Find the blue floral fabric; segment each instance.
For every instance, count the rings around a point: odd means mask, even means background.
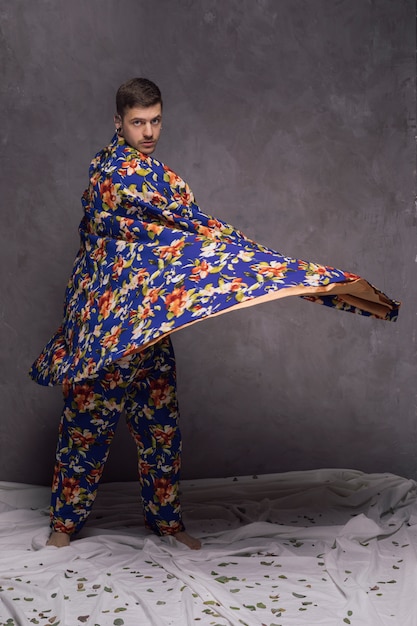
[[[71,534],[80,531],[91,511],[105,464],[118,422],[123,412],[137,449],[138,457],[138,469],[145,525],[157,535],[175,534],[184,530],[179,499],[179,484],[181,460],[181,435],[178,423],[179,416],[176,389],[175,357],[169,337],[149,347],[142,352],[119,360],[102,369],[95,378],[77,383],[67,383],[63,384],[64,406],[60,423],[50,509],[51,524],[53,531]]]
[[[90,378],[112,362],[141,350],[178,329],[211,316],[245,306],[290,295],[297,295],[334,308],[391,320],[396,320],[400,303],[390,299],[359,276],[334,268],[285,256],[252,241],[228,224],[203,213],[198,206],[188,185],[168,167],[152,157],[144,155],[128,145],[116,135],[110,145],[97,154],[90,166],[90,183],[82,198],[84,215],[79,228],[81,244],[66,291],[63,323],[32,366],[31,375],[39,384],[50,385]]]

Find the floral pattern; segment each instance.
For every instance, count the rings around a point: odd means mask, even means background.
[[[195,202],[192,191],[181,178],[161,162],[140,153],[115,135],[109,146],[96,155],[90,166],[90,183],[82,198],[84,213],[80,226],[81,244],[66,291],[63,323],[31,368],[31,376],[40,384],[51,385],[61,383],[65,380],[80,381],[87,379],[114,361],[136,352],[187,325],[235,308],[289,295],[297,295],[334,308],[392,320],[396,320],[399,304],[356,275],[334,268],[285,256],[252,241],[230,225],[203,213]]]
[[[61,417],[51,500],[51,526],[55,531],[70,534],[78,532],[84,524],[94,502],[100,480],[120,415],[124,410],[128,426],[138,450],[138,466],[145,523],[148,528],[158,535],[174,534],[184,529],[178,495],[180,471],[181,437],[178,425],[178,410],[176,390],[175,358],[169,336],[139,353],[121,359],[105,368],[95,378],[78,383],[65,382],[64,387],[64,409]]]

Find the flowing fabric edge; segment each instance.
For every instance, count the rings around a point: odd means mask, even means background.
[[[314,301],[322,296],[337,296],[340,301],[374,316],[378,319],[396,321],[396,317],[388,317],[401,306],[399,302],[391,300],[384,294],[372,286],[369,282],[361,278],[346,281],[318,287],[294,286],[252,298],[232,305],[227,308],[181,325],[167,332],[129,352],[130,355],[139,352],[172,334],[200,322],[232,312],[239,309],[251,307],[256,305],[290,296],[311,297]],[[86,379],[81,375],[74,377],[74,383]],[[107,362],[111,362],[123,357],[122,353]],[[366,294],[367,298],[359,297]]]
[[[54,386],[69,380],[75,383],[94,377],[97,371],[113,362],[129,355],[137,353],[160,341],[173,333],[208,319],[220,316],[236,310],[291,296],[297,296],[323,304],[327,303],[319,299],[334,296],[340,301],[340,308],[347,305],[348,311],[357,312],[363,312],[368,316],[373,316],[381,320],[396,321],[397,317],[396,313],[401,303],[390,299],[384,293],[378,290],[363,278],[357,278],[324,286],[294,286],[251,298],[231,305],[224,309],[186,322],[168,331],[141,345],[122,351],[111,352],[101,357],[97,363],[97,367],[86,375],[85,371],[72,375],[70,364],[65,370],[58,373],[52,369],[49,376],[45,378],[35,375],[37,359],[31,369],[29,374],[37,383],[46,386]],[[60,344],[66,351],[64,334],[62,326],[50,341],[44,351]],[[333,302],[330,306],[334,307]]]

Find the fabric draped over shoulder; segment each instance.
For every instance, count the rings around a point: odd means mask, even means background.
[[[137,151],[115,136],[109,146],[96,155],[90,166],[90,183],[82,198],[84,213],[79,229],[81,244],[65,294],[63,323],[32,366],[30,374],[39,384],[50,385],[89,378],[109,363],[139,351],[178,329],[218,314],[294,294],[337,309],[388,320],[396,320],[400,303],[392,300],[365,280],[354,274],[320,264],[296,259],[278,253],[249,239],[229,224],[203,213],[198,206],[188,185],[176,174],[162,163]]]

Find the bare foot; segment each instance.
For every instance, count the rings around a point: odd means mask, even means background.
[[[50,536],[46,544],[48,546],[54,546],[59,548],[68,546],[70,543],[70,537],[68,534],[60,532],[53,531]]]
[[[201,542],[198,538],[193,537],[186,532],[182,531],[179,532],[173,535],[176,540],[184,544],[193,550],[199,550],[201,547]]]

